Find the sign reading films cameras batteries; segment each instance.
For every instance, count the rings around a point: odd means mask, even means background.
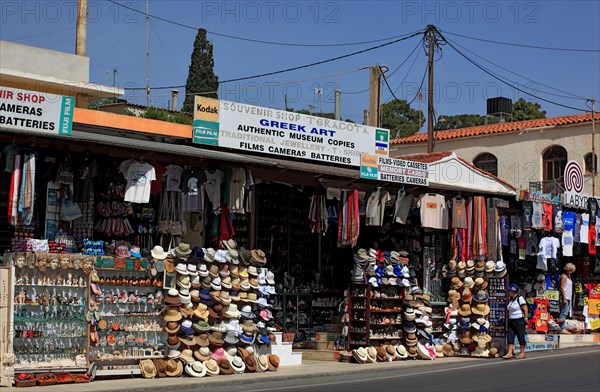
[[[565,167],[563,180],[565,190],[563,198],[563,205],[567,207],[578,209],[588,209],[588,199],[593,196],[583,193],[584,187],[584,175],[581,167],[577,161],[570,160]],[[600,204],[600,199],[597,197],[598,204]]]
[[[70,136],[72,132],[72,123],[75,104],[75,98],[70,96],[64,96],[12,88],[0,86],[0,128],[19,130],[25,130],[57,135]]]
[[[360,166],[360,154],[374,154],[388,157],[389,131],[368,126],[322,118],[303,114],[196,96],[193,129],[193,142],[274,155],[355,166]]]
[[[429,171],[428,164],[420,162],[363,154],[361,158],[360,178],[423,186],[429,186]]]

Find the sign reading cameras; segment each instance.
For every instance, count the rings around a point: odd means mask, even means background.
[[[564,184],[565,190],[563,200],[563,205],[567,207],[578,209],[587,209],[588,201],[592,196],[590,195],[583,194],[584,184],[584,175],[581,166],[575,161],[571,160],[567,164],[564,171]],[[599,204],[600,204],[600,199],[597,199]]]
[[[427,163],[418,162],[414,161],[362,154],[361,159],[360,178],[423,186],[429,186],[429,167]]]
[[[72,131],[72,123],[75,104],[75,98],[70,96],[64,96],[12,88],[0,86],[0,128],[11,130],[24,130],[57,135],[70,136]]]
[[[353,166],[361,166],[361,154],[373,154],[387,157],[389,146],[389,130],[286,111],[196,96],[193,129],[193,142],[254,152]]]

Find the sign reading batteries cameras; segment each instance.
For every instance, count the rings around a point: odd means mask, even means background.
[[[429,168],[427,163],[418,162],[407,160],[384,157],[364,154],[361,158],[360,178],[415,185],[422,186],[429,186]]]
[[[361,154],[371,154],[387,157],[389,146],[389,130],[358,124],[333,120],[292,112],[196,96],[195,103],[193,129],[193,142],[197,143],[280,156],[353,166],[361,166]]]
[[[20,130],[35,131],[41,133],[67,136],[71,136],[73,116],[75,104],[75,98],[70,96],[64,96],[38,92],[12,88],[0,86],[0,128],[11,130]]]
[[[571,160],[567,164],[564,171],[564,184],[565,190],[563,200],[563,205],[567,207],[579,209],[587,209],[588,200],[592,195],[583,194],[584,184],[584,177],[582,169],[578,162]],[[600,204],[600,199],[597,199],[599,204]]]

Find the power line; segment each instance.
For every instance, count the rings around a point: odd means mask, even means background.
[[[418,58],[418,54],[415,56],[413,61],[407,72],[402,80],[398,85],[394,91],[395,94],[397,91],[402,85],[406,80],[412,70],[412,69],[416,63],[416,62]],[[386,101],[387,103],[391,98]]]
[[[209,33],[218,36],[232,39],[263,44],[286,46],[303,47],[329,47],[352,46],[381,42],[402,37],[404,35],[399,35],[390,37],[367,41],[348,43],[322,44],[310,44],[290,43],[253,39],[215,32],[206,30]],[[197,31],[198,27],[189,25],[168,19],[156,15],[148,14],[148,17],[152,18],[181,27],[190,29]],[[134,8],[112,0],[108,0],[109,2],[126,9],[146,15],[146,13]]]
[[[4,40],[8,41],[15,42],[31,38],[48,35],[69,30],[73,30],[71,26],[68,27],[43,33],[36,34],[14,38],[10,38]]]
[[[227,83],[252,79],[279,74],[315,66],[361,54],[406,40],[423,33],[422,31],[413,33],[409,36],[398,39],[375,46],[343,55],[307,64],[276,71],[269,72],[250,76],[237,78],[221,81],[218,83]],[[160,89],[165,89],[182,88],[186,86],[182,85],[179,85],[177,86],[166,86],[150,88],[155,90]],[[130,88],[127,90],[141,90],[146,88]]]
[[[573,110],[584,112],[588,112],[587,110],[563,104],[540,97],[524,90],[520,88],[509,83],[473,60],[458,49],[439,32],[441,38],[445,40],[449,46],[453,48],[454,50],[468,61],[487,74],[497,80],[509,86],[516,90],[545,102]]]
[[[572,99],[586,100],[586,98],[581,96],[549,86],[519,74],[497,64],[487,59],[468,49],[454,41],[452,41],[455,45],[459,47],[477,57],[505,71],[529,81],[540,85],[548,88],[568,95],[568,96],[547,92],[539,91],[546,94],[555,96],[563,98]]]
[[[600,49],[583,49],[569,48],[551,47],[547,47],[535,45],[530,45],[504,42],[486,39],[468,36],[456,33],[445,31],[446,34],[452,35],[468,39],[480,41],[490,43],[503,45],[520,47],[536,49],[547,50],[561,51],[578,52],[587,52],[596,53],[600,52]]]
[[[423,75],[422,80],[418,89],[417,92],[413,98],[408,104],[410,106],[421,93],[425,78],[428,72],[429,68],[429,64],[427,64]]]

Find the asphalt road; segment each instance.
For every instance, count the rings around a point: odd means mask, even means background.
[[[526,359],[519,360],[485,359],[474,359],[470,362],[458,364],[446,363],[437,365],[433,363],[427,367],[396,369],[327,377],[311,377],[308,373],[305,379],[269,382],[202,389],[217,392],[234,392],[291,391],[295,392],[318,391],[334,392],[407,391],[458,391],[462,392],[501,391],[519,392],[536,391],[575,391],[580,392],[591,391],[600,392],[600,347],[588,347],[573,350],[545,352],[531,352]]]

